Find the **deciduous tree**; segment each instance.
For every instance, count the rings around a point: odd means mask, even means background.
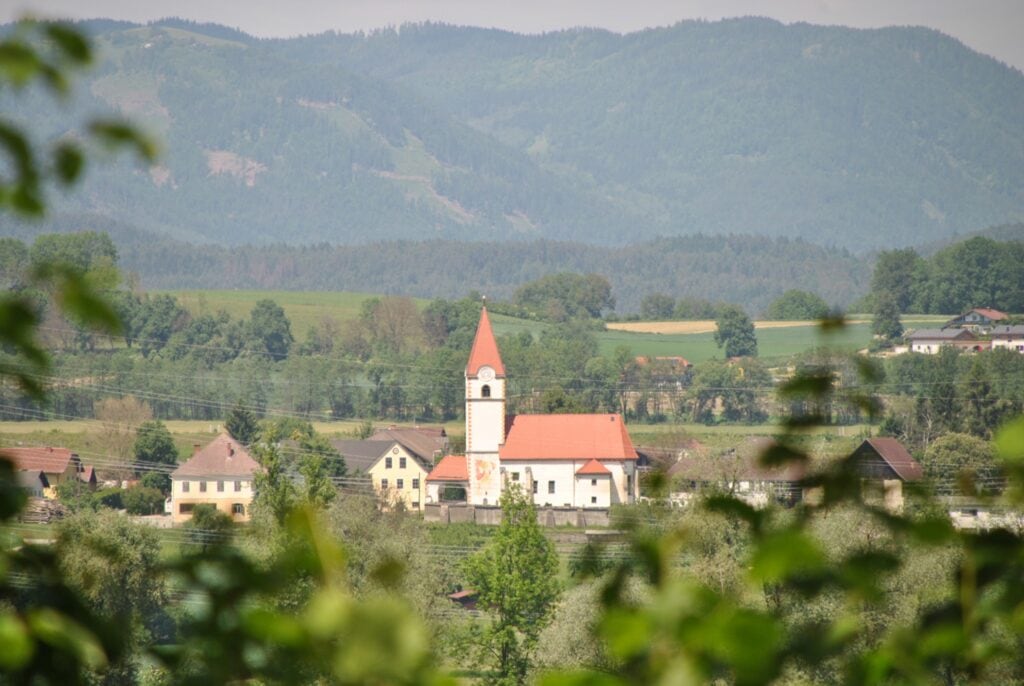
[[[727,306],[720,309],[716,321],[716,328],[714,339],[719,348],[724,347],[724,351],[727,358],[743,356],[757,356],[757,343],[754,325],[749,316],[741,308],[734,306]]]

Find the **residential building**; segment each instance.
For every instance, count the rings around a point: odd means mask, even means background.
[[[448,437],[443,427],[398,427],[392,426],[375,430],[368,440],[375,441],[396,441],[400,443],[408,450],[413,452],[423,461],[432,465],[438,461],[447,453],[448,445]]]
[[[506,415],[506,373],[487,313],[484,307],[465,371],[466,401],[466,451],[464,467],[456,458],[446,458],[427,476],[431,487],[428,497],[433,501],[442,491],[442,485],[465,484],[467,502],[472,505],[497,505],[504,487],[517,483],[539,505],[578,508],[608,508],[612,503],[633,503],[638,493],[637,474],[637,454],[621,416],[617,414]],[[464,474],[465,481],[453,479]]]
[[[990,333],[991,341],[991,346],[993,350],[1002,348],[1011,350],[1020,353],[1024,353],[1024,325],[1006,325],[993,327]]]
[[[83,465],[78,454],[66,448],[46,446],[48,447],[13,447],[3,448],[0,452],[13,462],[16,470],[30,472],[40,472],[44,474],[47,484],[42,490],[42,496],[49,498],[57,498],[56,488],[69,479],[76,479],[85,483],[94,489],[96,485],[96,474],[91,466]]]
[[[388,442],[388,447],[371,466],[368,471],[374,487],[385,507],[389,507],[402,503],[407,509],[422,510],[426,502],[427,486],[427,477],[433,467],[432,462],[426,462],[418,455],[398,441]]]
[[[171,473],[171,499],[173,522],[178,523],[190,519],[196,505],[209,504],[240,522],[249,520],[254,491],[253,478],[262,468],[250,455],[242,445],[225,433],[220,435],[204,447],[197,447],[192,457]]]
[[[861,478],[866,497],[879,499],[886,508],[892,511],[901,511],[903,506],[903,484],[923,480],[923,468],[897,439],[886,437],[877,437],[864,440],[850,456],[852,465]]]
[[[969,329],[949,328],[947,329],[923,329],[912,332],[905,337],[910,346],[910,351],[926,354],[936,354],[945,346],[955,347],[963,351],[978,352],[989,348],[989,342],[981,340]]]
[[[760,457],[774,442],[770,439],[753,439],[748,441],[737,450],[731,450],[717,456],[702,454],[682,457],[669,467],[666,473],[671,486],[672,500],[686,504],[693,495],[705,490],[729,493],[755,507],[764,507],[773,502],[789,505],[801,501],[805,495],[801,481],[805,475],[804,466],[796,462],[769,468],[760,463]]]
[[[427,487],[427,502],[439,503],[444,502],[465,502],[469,484],[466,456],[447,455],[436,464],[426,479]]]
[[[990,308],[974,308],[948,321],[942,328],[961,328],[970,330],[976,333],[988,333],[995,326],[1009,318],[1006,313]]]
[[[37,469],[31,469],[27,470],[17,470],[17,476],[18,484],[30,497],[39,498],[43,498],[50,485],[44,472]]]

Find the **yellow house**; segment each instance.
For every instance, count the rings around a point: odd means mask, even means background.
[[[195,452],[193,456],[171,473],[171,494],[173,522],[180,523],[190,519],[196,505],[209,504],[240,522],[249,520],[250,508],[253,498],[253,480],[255,473],[263,468],[248,453],[242,445],[226,434],[222,434],[209,444]]]
[[[401,502],[408,510],[423,510],[426,498],[426,478],[433,466],[425,464],[425,460],[414,453],[400,442],[396,441],[367,469],[374,487],[385,506],[392,506]]]

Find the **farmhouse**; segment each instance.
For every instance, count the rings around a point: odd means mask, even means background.
[[[241,444],[226,434],[222,434],[204,447],[196,446],[196,450],[192,457],[171,473],[171,498],[173,521],[177,523],[190,519],[196,505],[209,504],[238,521],[248,521],[254,492],[253,479],[256,472],[262,469]]]
[[[456,457],[445,457],[426,479],[430,485],[428,497],[439,498],[443,486],[465,487],[466,501],[472,505],[496,505],[504,488],[517,483],[539,505],[576,508],[607,508],[612,504],[634,502],[638,489],[636,471],[638,457],[621,416],[617,414],[506,415],[506,373],[487,313],[484,307],[465,371],[466,405],[466,452],[463,463]]]
[[[1006,313],[990,308],[974,308],[948,321],[942,328],[958,328],[967,329],[979,333],[988,333],[996,325],[1009,318]]]
[[[38,491],[45,497],[56,498],[56,487],[68,480],[77,479],[95,488],[96,484],[96,476],[92,467],[83,465],[78,454],[66,448],[48,447],[9,447],[2,450],[3,455],[9,458],[19,472],[42,473],[45,480],[45,486],[42,479],[39,487],[33,486],[32,491]]]
[[[993,350],[1001,348],[1007,349],[1024,354],[1024,325],[1004,325],[995,327],[990,331],[991,342],[991,346]]]
[[[805,494],[801,481],[805,475],[805,468],[796,462],[770,468],[760,464],[760,455],[774,443],[771,439],[752,439],[739,449],[717,456],[702,454],[682,456],[668,468],[667,473],[672,489],[673,501],[686,503],[697,493],[708,490],[731,494],[754,507],[764,507],[773,502],[790,505],[800,501]]]
[[[989,342],[980,340],[972,331],[967,329],[949,328],[947,329],[921,329],[906,336],[911,351],[926,354],[936,354],[945,346],[952,346],[964,351],[978,352],[989,348]]]
[[[849,458],[856,472],[860,475],[865,494],[869,499],[873,495],[879,497],[886,508],[896,512],[903,509],[903,484],[910,482],[916,482],[923,479],[923,469],[902,444],[894,438],[877,437],[864,440]]]

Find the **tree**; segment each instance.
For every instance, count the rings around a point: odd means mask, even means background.
[[[675,303],[673,297],[660,293],[646,295],[641,302],[641,306],[640,313],[642,318],[648,320],[664,320],[673,318]]]
[[[239,401],[229,412],[224,422],[224,426],[229,435],[240,443],[247,446],[253,443],[259,435],[259,425],[256,416]]]
[[[887,341],[893,341],[899,339],[903,334],[903,328],[900,318],[900,311],[897,298],[888,292],[875,293],[872,327],[873,334]]]
[[[198,547],[199,551],[205,551],[215,546],[219,546],[229,542],[234,528],[234,524],[230,516],[220,511],[213,504],[199,504],[194,507],[192,518],[184,525],[189,533],[190,542]]]
[[[716,321],[716,330],[714,336],[714,341],[721,349],[723,346],[726,358],[757,355],[757,343],[754,325],[749,316],[741,309],[735,306],[725,306],[720,308]]]
[[[136,430],[136,437],[134,445],[134,454],[136,462],[145,464],[156,463],[171,466],[177,466],[179,456],[171,435],[164,423],[158,420],[149,420],[141,423]]]
[[[464,568],[467,586],[477,592],[478,604],[492,615],[491,623],[480,638],[483,658],[495,670],[487,682],[524,684],[540,633],[548,623],[560,591],[558,580],[558,559],[552,544],[540,529],[532,499],[516,486],[511,484],[501,497],[502,521],[491,540],[483,550],[467,559]]]
[[[254,510],[268,513],[278,525],[283,525],[289,514],[295,506],[297,498],[294,485],[287,473],[285,460],[276,446],[264,443],[254,447],[253,455],[264,469],[255,473],[254,480],[255,495],[253,505]]]
[[[158,514],[164,512],[165,496],[161,490],[143,485],[127,488],[122,495],[122,502],[127,513],[131,515],[149,515]]]
[[[114,470],[119,478],[128,478],[132,470],[130,465],[134,451],[136,428],[152,418],[152,411],[149,404],[129,395],[122,398],[106,398],[95,405],[95,418],[103,423],[104,445],[119,464]]]
[[[146,472],[142,477],[140,481],[142,486],[157,490],[165,497],[170,494],[171,486],[170,475],[162,472]]]
[[[829,313],[829,306],[823,299],[816,294],[800,290],[792,289],[785,292],[770,304],[766,312],[766,318],[772,320],[815,320],[825,318]]]
[[[978,492],[990,492],[998,490],[999,472],[995,459],[995,452],[990,442],[971,435],[959,433],[948,433],[932,441],[924,453],[921,463],[924,473],[940,493],[947,493],[973,495]]]
[[[294,341],[289,321],[280,305],[270,299],[263,299],[257,302],[250,314],[249,329],[250,339],[255,351],[267,353],[273,360],[285,359]]]
[[[599,318],[604,310],[614,309],[615,301],[611,294],[611,286],[607,278],[598,274],[583,275],[566,272],[544,276],[519,288],[513,296],[513,303],[537,317],[553,321],[563,321],[567,319],[581,317]]]
[[[881,251],[876,261],[872,277],[870,290],[873,297],[883,294],[888,294],[894,299],[897,313],[907,312],[914,300],[918,273],[922,260],[913,248]]]

